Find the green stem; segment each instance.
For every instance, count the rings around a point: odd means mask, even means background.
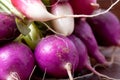
[[[41,40],[42,36],[41,32],[40,31],[34,23],[32,23],[29,27],[31,31],[30,31],[28,35],[24,36],[23,38],[29,47],[34,50],[34,49],[39,41]]]
[[[34,49],[43,36],[42,35],[40,31],[34,23],[33,23],[29,26],[30,32],[26,35],[21,34],[13,41],[22,42],[24,40],[27,45],[33,50],[34,50]]]
[[[23,34],[20,34],[14,41],[18,42],[22,42],[23,36]]]
[[[1,3],[0,4],[1,11],[0,12],[2,11],[3,13],[3,11],[9,14],[11,14],[11,13],[8,8]]]
[[[24,19],[24,16],[16,9],[15,8],[11,3],[11,1],[9,0],[0,0],[1,3],[8,8],[11,13],[18,17],[22,19]]]

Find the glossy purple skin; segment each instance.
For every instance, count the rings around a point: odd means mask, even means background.
[[[73,9],[75,15],[76,14],[91,14],[95,9],[92,5],[91,7],[91,3],[96,3],[96,0],[69,0],[70,3]]]
[[[6,13],[0,12],[0,43],[1,43],[5,42],[3,43],[8,42],[14,39],[20,34],[17,28],[15,20],[15,17]]]
[[[73,34],[67,37],[71,40],[72,40],[76,47],[79,55],[79,63],[78,67],[77,72],[79,72],[84,68],[90,65],[89,60],[87,49],[85,45],[82,41],[83,40],[79,40],[81,39],[77,37]]]
[[[95,38],[91,28],[89,24],[84,20],[80,19],[78,19],[76,23],[75,28],[74,34],[77,36],[83,41],[87,48],[89,55],[94,58],[100,63],[105,64],[106,63],[106,59],[105,58],[99,50],[98,45]]]
[[[35,50],[35,56],[38,64],[41,70],[45,71],[46,68],[46,73],[51,76],[58,78],[60,78],[67,77],[68,75],[66,69],[63,67],[68,63],[70,63],[72,66],[72,70],[70,71],[74,71],[77,67],[79,58],[78,55],[76,48],[72,41],[66,37],[62,36],[54,35],[50,35],[46,37],[39,42]]]
[[[88,19],[89,24],[90,24],[96,38],[99,44],[100,45],[105,46],[120,45],[120,24],[119,19],[115,16],[116,15],[111,12],[107,12],[106,14],[101,15],[91,18]]]
[[[34,59],[32,51],[25,45],[21,43],[16,42],[12,42],[12,43],[7,44],[1,47],[0,48],[0,80],[16,80],[14,79],[7,79],[9,78],[13,78],[11,77],[13,73],[14,74],[18,77],[19,77],[18,80],[28,80],[28,78],[30,75],[34,67],[35,63],[35,59]]]

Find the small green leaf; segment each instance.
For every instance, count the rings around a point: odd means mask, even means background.
[[[31,31],[30,31],[28,35],[24,36],[23,38],[29,47],[33,50],[34,50],[34,49],[39,41],[40,41],[42,37],[43,37],[41,32],[38,28],[33,22],[29,27]]]
[[[21,19],[16,18],[16,20],[15,18],[18,29],[21,33],[21,34],[25,35],[29,34],[30,31],[29,26],[31,23],[31,22],[21,20]]]

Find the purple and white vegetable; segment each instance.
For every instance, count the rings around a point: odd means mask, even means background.
[[[53,20],[52,23],[53,25],[52,26],[54,30],[58,33],[63,34],[61,35],[67,36],[73,33],[74,27],[74,18],[61,18],[59,19]],[[54,8],[53,6],[51,10],[52,14],[56,15],[57,16],[61,16],[66,14],[67,15],[73,15],[73,11],[70,4],[66,2],[64,3],[59,3],[54,6]]]
[[[35,50],[35,57],[38,64],[38,65],[42,71],[46,71],[46,74],[50,75],[57,78],[63,78],[68,76],[66,75],[69,75],[69,79],[72,80],[73,80],[72,73],[74,73],[74,71],[77,67],[78,65],[78,61],[79,59],[77,51],[75,46],[73,42],[68,38],[63,36],[55,35],[50,35],[46,37],[41,40],[38,44]]]
[[[81,19],[77,19],[76,24],[75,22],[76,26],[75,24],[75,29],[74,34],[77,36],[83,41],[87,48],[89,55],[96,59],[99,63],[106,64],[107,64],[107,62],[104,56],[103,54],[102,56],[102,54],[99,50],[97,42],[92,31],[91,27],[90,26],[86,21],[87,20]]]
[[[14,7],[24,15],[31,20],[40,21],[47,21],[55,18],[57,17],[48,12],[46,7],[45,6],[42,2],[41,0],[11,0],[12,3]]]
[[[0,80],[28,80],[30,75],[31,75],[31,73],[35,65],[35,60],[32,52],[25,44],[16,42],[10,42],[12,43],[4,44],[6,45],[0,47]]]
[[[76,47],[79,54],[79,61],[78,68],[76,70],[78,73],[82,71],[81,70],[85,68],[91,71],[95,74],[99,76],[104,77],[109,79],[113,79],[109,77],[98,72],[93,68],[92,68],[89,58],[86,46],[85,45],[82,41],[83,40],[79,40],[81,39],[79,38],[74,35],[71,35],[67,37],[71,40],[72,40]]]
[[[67,37],[72,41],[73,41],[73,42],[75,45],[77,49],[79,56],[79,63],[77,71],[79,72],[85,67],[86,67],[90,66],[89,58],[86,46],[85,45],[82,41],[83,40],[79,40],[81,39],[77,37],[73,34]]]
[[[20,33],[17,28],[17,26],[15,20],[15,16],[9,14],[4,12],[0,12],[0,44],[1,44],[11,41],[17,37]]]

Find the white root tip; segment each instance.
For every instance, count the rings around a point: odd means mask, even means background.
[[[87,68],[91,71],[98,76],[102,78],[104,78],[108,80],[120,80],[120,79],[116,79],[108,76],[100,73],[90,66],[88,64]]]
[[[19,74],[16,72],[10,72],[10,74],[7,78],[7,80],[21,80]]]
[[[92,3],[90,4],[95,10],[99,8],[101,6],[97,3]]]
[[[66,65],[64,66],[67,71],[69,78],[69,80],[74,80],[72,75],[71,68],[72,70],[72,66],[71,63],[66,63]]]

